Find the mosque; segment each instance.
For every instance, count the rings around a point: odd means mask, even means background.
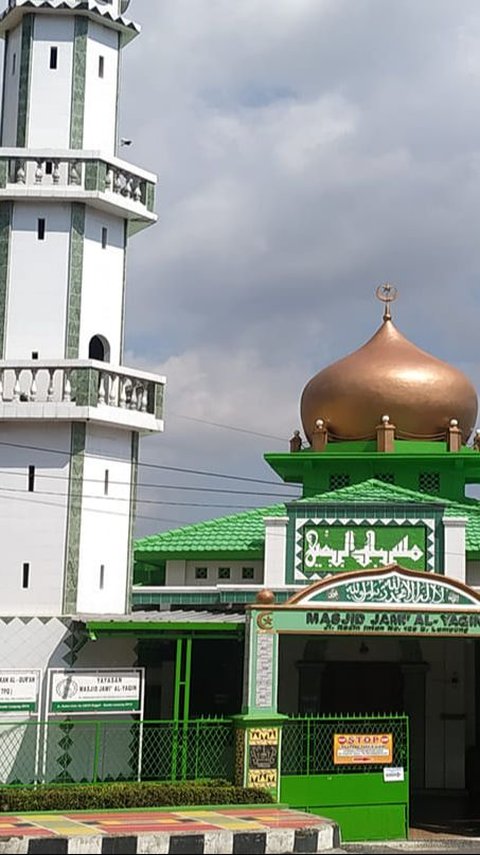
[[[428,810],[431,799],[455,811],[475,791],[479,757],[480,503],[466,494],[467,487],[480,483],[479,434],[475,432],[478,396],[464,373],[420,349],[401,335],[392,318],[391,306],[397,291],[387,284],[376,291],[385,306],[382,324],[366,345],[315,375],[303,390],[300,407],[306,444],[296,430],[287,452],[265,454],[266,463],[286,482],[302,485],[302,497],[294,501],[195,524],[139,540],[135,546],[136,572],[132,596],[135,609],[160,609],[156,617],[186,621],[217,621],[225,638],[191,639],[189,714],[236,715],[242,708],[245,721],[272,727],[279,741],[278,765],[262,775],[286,802],[335,816],[346,834],[366,837],[404,834],[409,810]],[[163,693],[150,692],[153,716],[171,713],[175,688],[174,672],[169,692],[167,675],[173,652],[150,644],[145,651],[147,689],[151,662]],[[341,760],[337,741],[348,737],[359,739]],[[226,622],[243,621],[246,613],[245,644]],[[368,753],[364,746],[383,738],[387,747]]]
[[[382,325],[365,345],[309,380],[300,399],[304,436],[295,431],[285,452],[265,454],[265,461],[284,482],[301,486],[301,498],[133,540],[141,436],[162,431],[165,378],[123,365],[127,248],[137,232],[154,224],[156,176],[122,159],[117,110],[122,52],[140,32],[127,16],[130,0],[10,0],[0,15],[0,36],[5,43],[0,138],[0,530],[3,564],[0,622],[0,784],[8,786],[123,780],[224,778],[270,790],[275,799],[338,819],[344,839],[405,838],[412,814],[433,803],[458,812],[478,797],[480,759],[480,502],[466,491],[480,482],[480,433],[475,432],[478,396],[465,374],[416,347],[397,330],[390,311],[396,289],[386,284],[376,292],[385,306]]]

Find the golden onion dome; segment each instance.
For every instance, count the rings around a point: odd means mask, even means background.
[[[301,398],[301,415],[305,433],[310,442],[316,421],[322,419],[332,439],[357,440],[375,437],[377,427],[385,414],[395,426],[397,438],[429,440],[444,439],[451,420],[456,418],[465,443],[475,426],[478,404],[476,392],[472,384],[460,370],[438,359],[419,348],[405,338],[394,325],[387,306],[382,325],[368,342],[359,349],[316,374],[306,385]]]

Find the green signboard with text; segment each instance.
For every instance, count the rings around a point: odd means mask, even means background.
[[[425,570],[427,564],[426,529],[423,525],[383,526],[354,525],[350,526],[338,525],[331,526],[308,524],[303,527],[304,540],[303,551],[303,570],[305,575],[343,571],[366,570],[382,567],[397,563],[408,569],[415,570]]]

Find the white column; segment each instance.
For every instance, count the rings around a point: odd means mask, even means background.
[[[466,531],[467,519],[463,517],[444,517],[443,521],[444,529],[444,572],[446,576],[466,585]]]
[[[288,517],[265,517],[264,521],[265,525],[265,550],[264,573],[264,587],[270,589],[277,589],[285,586],[286,582],[286,538]]]
[[[166,577],[165,582],[166,586],[184,586],[186,583],[186,560],[168,560],[166,563]]]

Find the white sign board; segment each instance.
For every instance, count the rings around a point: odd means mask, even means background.
[[[7,713],[27,712],[31,714],[38,714],[38,703],[40,687],[40,671],[36,670],[0,670],[0,714]]]
[[[405,779],[404,767],[385,767],[383,770],[383,774],[384,782],[403,782]]]
[[[142,670],[84,670],[80,669],[64,671],[51,670],[49,702],[49,714],[63,713],[76,714],[99,712],[124,712],[139,713],[142,708]]]

